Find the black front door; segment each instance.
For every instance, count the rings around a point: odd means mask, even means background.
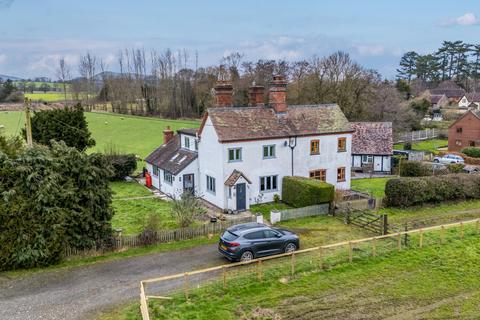
[[[185,192],[189,192],[194,193],[194,174],[186,174],[184,175],[183,176],[183,188]]]
[[[236,205],[237,211],[242,211],[246,209],[246,185],[245,183],[241,183],[236,185]]]

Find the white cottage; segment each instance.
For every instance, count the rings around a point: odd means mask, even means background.
[[[480,105],[480,93],[479,93],[473,92],[475,93],[468,93],[461,98],[458,104],[459,108],[468,109],[475,109],[473,110],[479,109]]]
[[[206,201],[222,209],[245,210],[252,204],[271,202],[276,194],[281,197],[283,177],[291,175],[309,177],[322,180],[332,184],[341,189],[350,189],[350,177],[352,138],[352,128],[337,104],[289,106],[286,102],[286,89],[287,83],[283,77],[277,76],[272,80],[268,105],[263,104],[263,87],[257,86],[250,87],[250,107],[232,107],[233,87],[227,83],[221,83],[215,87],[216,107],[208,109],[204,116],[198,132],[194,129],[180,130],[174,136],[170,129],[166,131],[166,143],[146,158],[147,168],[153,178],[153,185],[161,191],[174,197],[178,197],[186,190],[193,190]]]
[[[352,122],[351,125],[354,130],[352,146],[352,170],[361,170],[366,167],[378,173],[391,173],[391,159],[393,152],[393,141],[392,122]]]

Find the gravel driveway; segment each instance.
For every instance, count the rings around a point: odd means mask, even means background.
[[[194,270],[199,268],[226,263],[224,259],[217,253],[216,245],[206,245],[195,248],[168,252],[99,263],[88,266],[65,270],[51,271],[35,274],[22,278],[10,280],[0,279],[0,319],[10,320],[43,319],[83,319],[94,318],[97,313],[114,305],[128,302],[139,297],[139,281],[144,279]]]

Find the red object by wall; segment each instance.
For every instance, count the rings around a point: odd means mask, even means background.
[[[146,185],[149,188],[153,187],[152,186],[152,180],[151,175],[147,172],[145,173]]]

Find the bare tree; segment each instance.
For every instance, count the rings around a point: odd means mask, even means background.
[[[71,79],[71,75],[69,66],[67,65],[64,57],[59,58],[58,66],[56,71],[56,75],[59,80],[62,84],[64,95],[64,99],[66,103],[67,100],[67,82]]]

